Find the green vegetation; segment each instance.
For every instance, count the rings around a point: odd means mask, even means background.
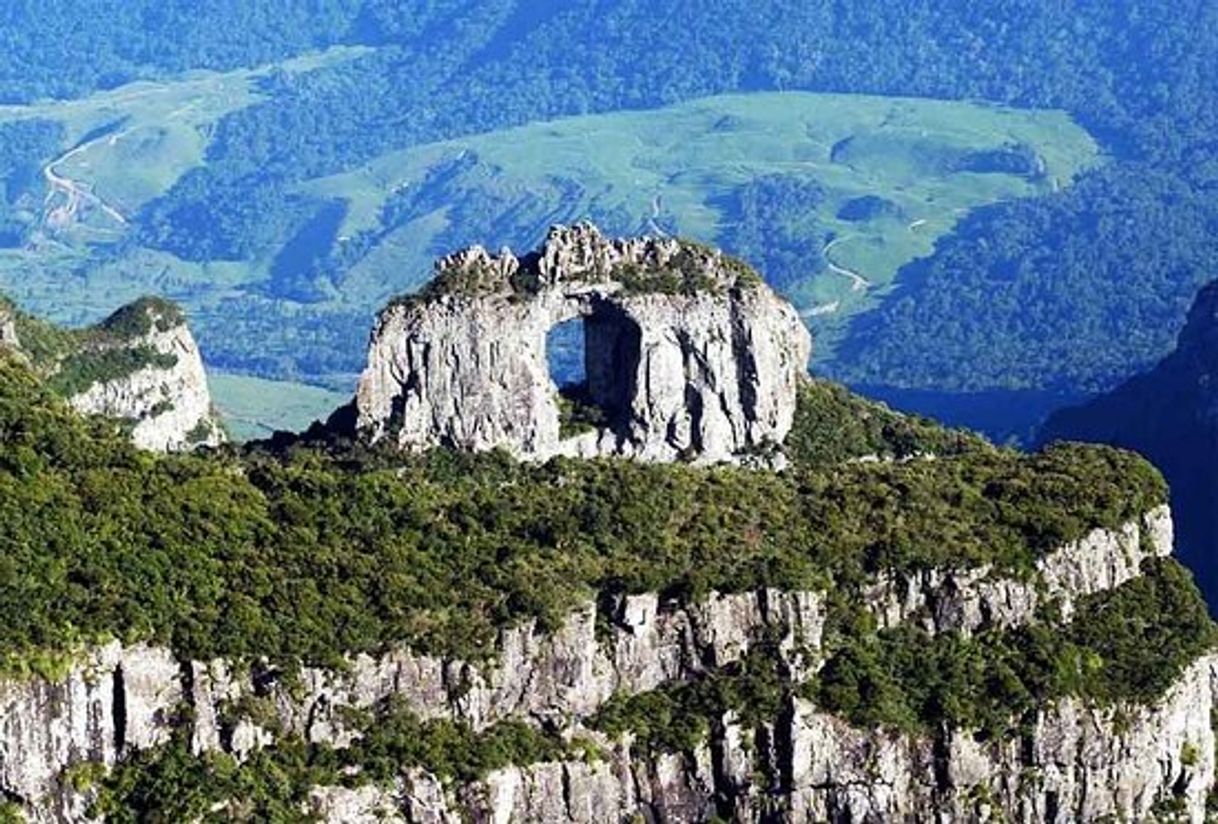
[[[1117,526],[1165,500],[1163,481],[1149,465],[1131,454],[1098,447],[1059,446],[1031,456],[989,448],[932,460],[891,463],[802,464],[783,475],[739,469],[557,460],[545,465],[519,464],[502,455],[463,455],[439,450],[416,456],[365,454],[337,444],[196,456],[153,457],[135,452],[111,425],[78,420],[19,363],[6,357],[0,364],[0,521],[6,524],[8,549],[0,563],[0,647],[13,667],[42,650],[68,650],[99,637],[154,641],[196,659],[266,657],[272,661],[334,663],[347,653],[380,650],[395,643],[473,658],[488,654],[497,627],[531,618],[553,628],[577,600],[602,592],[660,591],[683,598],[769,586],[801,590],[862,580],[872,571],[992,563],[1000,569],[1027,570],[1038,556],[1099,526]]]
[[[31,226],[37,222],[37,213],[43,198],[40,162],[52,156],[63,138],[62,127],[56,122],[40,119],[27,119],[9,122],[0,122],[0,249],[19,247],[27,236]]]
[[[136,347],[88,349],[71,354],[60,363],[59,368],[48,381],[47,385],[50,390],[65,397],[71,397],[85,391],[95,384],[125,378],[146,367],[165,369],[173,368],[178,362],[177,355],[162,353],[148,345],[140,345]]]
[[[126,341],[147,336],[155,330],[162,333],[185,323],[185,316],[180,308],[176,304],[155,296],[145,296],[118,309],[98,325],[98,329],[119,340]]]
[[[443,720],[421,721],[402,706],[388,704],[355,725],[362,735],[349,747],[339,750],[290,737],[282,738],[272,746],[258,750],[240,765],[228,754],[192,755],[188,738],[181,733],[168,745],[141,753],[120,765],[103,781],[93,812],[115,822],[205,820],[310,821],[303,808],[311,789],[318,786],[388,784],[412,767],[423,767],[444,780],[470,781],[498,768],[570,757],[570,748],[562,741],[519,721],[501,721],[477,733],[466,725]]]
[[[758,177],[735,188],[725,199],[722,211],[723,219],[720,240],[725,246],[753,263],[767,276],[768,282],[778,290],[786,292],[811,287],[814,277],[825,270],[824,247],[834,232],[824,222],[825,203],[830,195],[818,180],[787,174],[772,173]]]
[[[879,633],[827,639],[833,651],[810,691],[820,705],[860,726],[889,726],[910,731],[931,731],[942,727],[975,729],[991,736],[1006,736],[1014,725],[1058,697],[1075,696],[1103,705],[1125,702],[1148,703],[1163,695],[1185,667],[1218,642],[1218,635],[1190,575],[1172,559],[1145,561],[1142,576],[1116,589],[1082,598],[1073,621],[1062,627],[1049,622],[1009,631],[988,631],[970,639],[951,633],[931,637],[912,626]]]
[[[609,425],[608,415],[602,408],[592,402],[588,394],[586,383],[561,387],[559,391],[558,402],[560,427],[559,436],[564,439],[588,432],[596,431]]]
[[[631,295],[657,294],[693,296],[704,293],[720,293],[727,289],[744,289],[763,283],[761,276],[743,261],[691,240],[678,238],[679,247],[673,257],[663,265],[620,264],[610,269],[587,272],[581,277],[590,282],[618,281],[625,293]],[[415,293],[396,296],[390,303],[410,305],[427,302],[443,296],[473,297],[494,294],[506,294],[521,298],[536,294],[542,287],[540,272],[527,261],[507,278],[494,266],[481,262],[442,268]]]
[[[13,318],[20,353],[35,371],[47,379],[46,385],[52,392],[69,398],[85,391],[94,384],[124,378],[146,367],[169,369],[178,363],[177,355],[161,352],[140,339],[156,330],[164,332],[185,322],[184,313],[175,305],[159,298],[145,297],[121,308],[97,325],[83,329],[67,329],[18,310],[7,298],[0,296],[0,310]]]
[[[630,733],[637,753],[692,752],[731,712],[747,730],[773,723],[794,696],[804,697],[862,727],[882,726],[909,733],[935,736],[962,728],[989,737],[1008,737],[1051,701],[1074,696],[1094,706],[1150,702],[1160,697],[1188,665],[1218,642],[1218,633],[1187,573],[1172,560],[1148,561],[1143,575],[1114,590],[1081,598],[1075,619],[1065,626],[1052,622],[965,638],[951,633],[931,637],[914,628],[828,637],[831,656],[812,682],[794,683],[773,643],[762,640],[741,660],[689,682],[673,682],[651,692],[611,698],[586,724],[614,740]],[[239,766],[228,754],[191,755],[187,733],[179,733],[169,745],[138,754],[107,775],[88,764],[73,770],[63,780],[101,785],[94,811],[114,821],[211,819],[307,820],[302,806],[314,786],[390,784],[412,767],[423,767],[443,780],[468,783],[504,766],[589,756],[587,748],[519,721],[501,721],[478,733],[465,725],[444,720],[422,721],[393,700],[369,712],[350,712],[346,721],[361,733],[349,748],[338,750],[288,736],[252,754]],[[1199,758],[1195,746],[1186,744],[1181,756],[1187,765]]]
[[[858,383],[968,391],[996,388],[1023,389],[1059,386],[1081,391],[1101,390],[1169,352],[1197,289],[1213,276],[1212,261],[1218,253],[1218,238],[1213,231],[1218,211],[1211,194],[1151,168],[1131,172],[1108,168],[1084,177],[1072,188],[1052,196],[980,209],[963,220],[953,235],[941,241],[933,254],[902,269],[897,288],[879,310],[858,318],[830,371],[832,377]]]
[[[281,0],[252,7],[241,0],[221,0],[201,9],[186,5],[116,0],[88,0],[48,10],[13,5],[0,16],[0,31],[9,47],[0,66],[0,103],[27,102],[49,97],[72,97],[98,89],[107,89],[132,81],[193,69],[225,69],[267,62],[338,41],[355,20],[362,4],[345,0],[318,3],[301,0]],[[93,59],[73,62],[69,56],[89,51]]]
[[[787,674],[781,670],[782,657],[772,643],[753,647],[743,661],[727,665],[698,681],[670,683],[657,690],[629,696],[615,695],[588,721],[590,727],[616,739],[628,732],[635,735],[635,748],[648,753],[690,751],[705,740],[712,727],[721,723],[725,714],[732,711],[746,727],[773,722],[780,712],[784,699],[791,695],[791,686]]]
[[[837,384],[821,379],[811,378],[800,385],[795,421],[785,444],[786,455],[797,465],[824,466],[852,459],[873,458],[899,460],[921,455],[949,455],[989,448],[989,444],[980,437],[963,431],[947,429],[931,420],[897,413],[882,404],[866,400]]]
[[[611,276],[622,283],[623,291],[629,295],[656,294],[692,296],[705,293],[716,293],[728,289],[746,289],[762,283],[760,275],[747,264],[729,255],[720,256],[715,250],[684,238],[674,258],[663,266],[642,267],[635,265],[620,266]]]
[[[94,208],[54,236],[65,243],[0,255],[0,285],[29,307],[73,323],[96,320],[98,302],[121,303],[149,290],[169,294],[186,304],[209,365],[255,375],[313,382],[348,391],[364,350],[369,315],[396,294],[419,287],[432,270],[432,258],[475,242],[524,250],[534,246],[550,222],[592,218],[613,234],[663,231],[715,241],[758,266],[806,312],[838,303],[838,310],[813,316],[818,326],[835,325],[868,302],[846,277],[821,272],[821,250],[831,236],[847,239],[832,251],[837,263],[862,271],[878,286],[889,282],[901,264],[932,251],[934,240],[952,228],[958,210],[1047,190],[1049,184],[1010,174],[955,172],[938,163],[915,169],[878,151],[845,165],[829,159],[829,147],[853,134],[889,133],[892,151],[914,139],[948,151],[1001,146],[1013,134],[1037,147],[1061,181],[1097,160],[1092,139],[1060,113],[1012,111],[962,103],[805,94],[726,95],[659,109],[569,118],[389,152],[368,166],[272,188],[262,196],[257,171],[176,211],[173,221],[189,224],[172,245],[141,236],[157,208],[138,208],[204,159],[199,137],[215,119],[257,99],[254,72],[169,83],[135,99],[131,122],[55,167],[59,174],[89,184],[132,223],[126,230]],[[103,127],[122,106],[108,94],[39,111],[68,123],[74,139],[85,123]],[[900,201],[910,220],[841,221],[835,216],[842,203],[878,190]],[[355,64],[335,56],[327,72],[342,76]],[[232,235],[232,250],[212,249],[220,232]],[[687,288],[670,277],[658,285],[671,292]],[[822,339],[817,356],[827,357],[830,342]],[[168,117],[189,104],[187,116]],[[131,177],[148,177],[136,188]]]
[[[748,728],[772,722],[792,695],[811,699],[820,707],[866,729],[880,726],[914,734],[935,735],[946,729],[974,731],[987,737],[1007,738],[1052,701],[1074,696],[1091,705],[1147,704],[1160,698],[1186,667],[1218,643],[1218,633],[1188,572],[1171,559],[1148,561],[1141,576],[1116,589],[1082,598],[1073,621],[1065,625],[1054,619],[1011,630],[987,630],[972,638],[949,632],[933,636],[911,625],[880,632],[844,615],[839,604],[826,641],[829,659],[811,682],[793,683],[776,650],[760,644],[742,661],[695,681],[671,683],[656,691],[612,698],[588,723],[614,739],[629,731],[642,751],[682,752],[694,749],[730,710]]]
[[[339,407],[350,401],[350,393],[340,393],[309,385],[278,381],[272,381],[224,372],[208,371],[208,383],[220,418],[233,438],[239,442],[268,437],[277,431],[296,432],[305,431],[314,421],[323,421]]]
[[[1167,352],[1191,293],[1211,269],[1217,99],[1210,87],[1218,30],[1204,1],[1131,0],[1123,5],[1031,1],[1001,12],[959,4],[722,1],[678,7],[682,38],[655,24],[651,10],[618,1],[580,5],[494,0],[475,9],[444,1],[401,10],[380,0],[273,0],[254,10],[228,0],[202,11],[109,0],[74,0],[67,9],[35,14],[22,5],[2,14],[4,94],[18,104],[1,110],[5,199],[0,280],[22,302],[78,324],[97,319],[97,306],[160,290],[187,301],[210,363],[245,372],[348,388],[362,348],[367,315],[392,295],[418,286],[433,255],[473,241],[529,248],[549,221],[590,217],[618,232],[662,230],[719,242],[759,263],[822,333],[817,356],[840,377],[892,386],[974,388],[1104,386]],[[62,183],[48,205],[46,171],[78,182],[93,195],[68,215]],[[1096,166],[1097,146],[1075,123],[1096,135],[1107,164],[1074,187],[1075,174]],[[68,61],[85,42],[92,59]]]

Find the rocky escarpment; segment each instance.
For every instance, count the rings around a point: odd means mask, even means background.
[[[879,580],[868,588],[867,603],[882,628],[911,623],[932,632],[955,631],[967,634],[989,627],[1012,627],[1030,623],[1039,608],[1052,603],[1065,620],[1072,615],[1078,598],[1115,588],[1137,576],[1144,560],[1168,554],[1173,546],[1173,524],[1169,508],[1164,506],[1147,514],[1141,523],[1129,523],[1119,530],[1096,530],[1078,541],[1036,561],[1036,575],[1024,580],[995,575],[990,565],[958,570],[926,570],[913,575],[880,574]]]
[[[1214,734],[1207,719],[1218,695],[1218,657],[1207,656],[1190,667],[1156,706],[1125,711],[1099,710],[1070,699],[1039,713],[1018,738],[979,742],[970,731],[949,731],[941,740],[856,728],[800,699],[791,699],[762,741],[731,714],[720,719],[706,744],[689,753],[671,753],[640,759],[623,743],[602,760],[555,763],[499,770],[477,784],[453,791],[423,772],[408,776],[395,790],[319,788],[313,796],[314,810],[329,821],[497,822],[502,821],[601,822],[628,820],[639,813],[658,821],[927,821],[1049,821],[1152,820],[1157,812],[1198,823],[1204,819],[1205,797],[1214,775]]]
[[[216,445],[225,439],[213,415],[210,395],[200,352],[180,313],[173,312],[156,303],[139,303],[120,311],[145,315],[137,321],[140,331],[116,344],[105,344],[94,356],[107,357],[118,351],[136,352],[137,365],[130,371],[109,376],[104,375],[83,390],[70,396],[69,403],[80,412],[122,419],[132,423],[131,435],[133,442],[141,448],[160,451],[179,450],[204,445]]]
[[[1150,706],[1095,707],[1070,698],[1042,708],[1016,739],[978,739],[970,730],[947,730],[939,737],[854,727],[798,696],[788,697],[777,716],[758,727],[727,712],[713,723],[706,740],[688,752],[654,752],[583,729],[612,696],[635,695],[711,675],[759,650],[777,657],[793,681],[813,676],[821,664],[830,599],[826,593],[763,591],[712,595],[694,604],[670,603],[655,595],[622,596],[611,603],[586,603],[549,634],[530,623],[501,632],[492,662],[480,664],[397,651],[379,657],[357,656],[341,671],[306,668],[293,676],[263,667],[179,660],[165,649],[111,644],[89,653],[64,679],[11,681],[0,688],[0,787],[36,821],[82,820],[91,793],[72,780],[89,762],[111,766],[184,730],[194,752],[224,751],[242,758],[284,736],[345,748],[360,734],[348,710],[374,707],[392,695],[421,718],[451,718],[481,730],[509,718],[547,729],[582,730],[596,741],[600,756],[506,767],[473,782],[447,782],[416,768],[389,786],[317,787],[310,798],[315,812],[328,820],[618,821],[639,814],[661,821],[698,821],[710,818],[858,821],[945,818],[972,820],[1002,814],[1029,821],[1093,819],[1105,815],[1139,821],[1155,806],[1170,802],[1197,821],[1214,778],[1212,715],[1218,683],[1218,661],[1208,656],[1189,665],[1165,696]],[[1025,580],[952,571],[910,578],[899,587],[880,581],[866,597],[866,609],[882,622],[921,622],[933,631],[976,631],[1031,622],[1035,598],[1066,608],[1072,594],[1105,591],[1137,575],[1140,558],[1166,555],[1170,548],[1170,517],[1160,508],[1118,530],[1099,530],[1044,557],[1036,574]]]
[[[1218,458],[1218,281],[1199,291],[1173,353],[1149,371],[1082,406],[1057,413],[1044,425],[1039,438],[1045,441],[1062,438],[1118,445],[1144,453],[1163,471],[1172,488],[1173,506],[1178,519],[1180,556],[1195,570],[1200,584],[1211,600],[1218,597],[1218,566],[1214,561],[1218,548],[1218,474],[1213,470]]]
[[[225,437],[215,417],[200,352],[179,308],[159,299],[146,298],[121,308],[97,326],[79,330],[63,329],[26,315],[0,301],[0,344],[24,356],[54,391],[66,398],[78,412],[122,420],[129,429],[132,441],[140,448],[158,451],[173,451],[221,443]]]
[[[624,455],[662,462],[680,457],[711,461],[730,460],[779,446],[792,424],[797,384],[807,365],[811,342],[795,311],[745,267],[716,251],[672,239],[607,240],[593,226],[554,227],[539,250],[520,259],[507,250],[493,256],[478,246],[439,261],[434,283],[417,297],[397,302],[381,313],[354,403],[358,430],[373,441],[388,440],[411,450],[443,444],[474,451],[502,447],[525,457]],[[563,429],[564,402],[547,368],[546,335],[555,325],[582,317],[585,340],[586,378],[576,402],[593,410],[593,421],[580,433]]]

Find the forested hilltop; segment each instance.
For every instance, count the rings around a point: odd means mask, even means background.
[[[259,820],[311,820],[316,791],[389,793],[430,776],[450,795],[502,771],[564,764],[577,772],[617,758],[647,769],[653,760],[692,758],[730,727],[760,739],[775,734],[792,710],[819,714],[844,735],[943,748],[958,734],[996,759],[996,770],[1028,771],[993,754],[992,742],[1057,735],[1049,708],[1064,703],[1100,720],[1103,740],[1167,742],[1158,765],[1180,780],[1157,780],[1137,804],[1163,813],[1199,809],[1213,780],[1204,703],[1190,704],[1217,636],[1188,572],[1167,557],[1163,480],[1142,458],[1106,447],[1059,445],[1030,456],[894,412],[826,382],[809,380],[800,389],[786,472],[610,460],[519,463],[501,452],[475,455],[440,448],[414,455],[368,448],[320,425],[305,435],[193,455],[159,456],[135,451],[116,422],[74,415],[18,358],[0,352],[0,516],[8,543],[0,578],[0,673],[14,702],[5,736],[30,772],[6,774],[4,814],[47,814],[55,803],[118,821],[226,816]],[[666,664],[638,633],[723,607],[721,650],[668,675],[647,675],[596,698],[580,664],[626,643],[645,674]],[[795,780],[756,773],[705,804],[748,803],[752,783],[794,800]],[[488,686],[505,665],[530,701],[560,690],[534,717]],[[925,811],[934,802],[1005,809],[1015,802],[956,791],[948,802],[898,794],[891,803]],[[1109,781],[1138,782],[1140,759],[1121,756],[1094,765]],[[954,609],[901,612],[907,597],[963,599]],[[84,718],[62,742],[46,733],[61,717]],[[1082,772],[1082,798],[1107,799],[1097,777]],[[1184,726],[1160,718],[1161,702],[1183,702]],[[528,659],[503,659],[511,638],[527,638]],[[432,695],[428,672],[442,660],[448,675]],[[389,679],[368,672],[379,661],[403,667]],[[750,598],[773,625],[748,623]],[[1020,779],[1019,792],[1039,797],[1041,783]],[[658,610],[641,624],[633,612],[650,602]],[[342,806],[322,810],[330,821],[348,820]]]
[[[403,251],[478,242],[526,247],[553,221],[590,216],[615,231],[676,230],[717,242],[758,262],[825,333],[825,370],[878,387],[1090,391],[1108,386],[1165,353],[1213,256],[1216,11],[1202,0],[1067,4],[799,3],[480,3],[292,2],[220,3],[200,11],[182,4],[77,2],[48,10],[18,4],[3,11],[0,96],[25,106],[5,111],[3,236],[13,249],[38,250],[37,261],[7,259],[5,282],[25,305],[49,306],[53,295],[29,271],[59,271],[78,297],[66,316],[86,320],[97,294],[156,289],[188,301],[210,362],[244,372],[342,384],[359,358],[361,318],[385,296],[376,289],[415,285],[423,272],[402,272]],[[664,161],[653,196],[618,201],[581,187],[588,168],[555,178],[513,177],[489,148],[401,160],[419,173],[403,174],[396,152],[562,116],[655,109],[723,93],[779,90],[895,95],[1066,110],[1100,141],[1105,163],[1053,163],[1053,140],[987,138],[970,147],[859,133],[825,149],[829,171],[816,180],[779,170],[670,199],[684,159]],[[925,217],[893,197],[908,181],[891,177],[882,193],[850,192],[835,175],[877,159],[922,181],[948,173],[988,194]],[[213,96],[206,78],[189,81],[191,97],[164,102],[138,87],[86,117],[28,103],[47,96],[72,97],[199,68],[242,74],[249,91]],[[126,221],[122,225],[81,194],[75,233],[39,214],[48,168],[63,176],[98,174],[90,191]],[[715,134],[743,133],[749,140],[712,149],[749,158],[750,116],[729,113],[711,120]],[[114,181],[102,173],[108,150],[137,158],[146,182]],[[939,240],[931,257],[896,268],[931,249],[917,234],[930,228]],[[85,257],[63,254],[63,239],[88,249]],[[628,144],[641,133],[617,122],[625,137],[608,145]],[[338,179],[368,165],[367,178]],[[393,194],[367,200],[371,186]]]

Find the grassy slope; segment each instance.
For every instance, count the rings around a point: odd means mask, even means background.
[[[82,184],[125,219],[135,221],[141,206],[170,188],[181,175],[203,163],[210,130],[223,116],[261,100],[258,84],[273,70],[304,72],[356,57],[367,49],[338,47],[269,66],[229,72],[193,71],[172,82],[137,82],[80,99],[0,106],[0,122],[33,118],[57,121],[65,127],[65,151],[50,164],[55,174]],[[25,250],[0,249],[0,281],[7,293],[41,316],[77,324],[99,320],[111,308],[148,293],[161,293],[181,299],[193,309],[199,305],[198,295],[248,283],[253,275],[248,262],[216,262],[205,265],[190,264],[156,251],[138,249],[115,264],[97,264],[86,244],[119,241],[128,229],[94,207],[83,212],[70,228],[42,233]],[[49,210],[64,201],[58,193],[45,204]]]
[[[1080,168],[1099,162],[1095,142],[1063,113],[1018,111],[971,103],[806,93],[716,96],[663,109],[561,119],[392,153],[350,173],[306,182],[299,193],[342,200],[348,209],[336,243],[361,231],[378,231],[385,200],[404,186],[419,184],[419,202],[434,205],[390,230],[349,270],[336,276],[337,290],[330,299],[305,305],[284,298],[267,279],[278,248],[248,260],[195,264],[140,247],[99,258],[87,244],[121,238],[125,227],[96,207],[86,211],[72,228],[42,234],[24,250],[0,250],[0,288],[37,313],[71,324],[97,320],[103,309],[150,292],[170,296],[187,306],[206,358],[277,377],[303,376],[345,389],[359,363],[367,321],[389,295],[412,289],[429,275],[431,258],[462,242],[532,243],[552,221],[613,213],[629,228],[648,230],[651,218],[694,238],[716,242],[732,227],[725,199],[738,187],[762,175],[783,174],[818,181],[828,192],[815,221],[823,235],[839,238],[827,256],[835,265],[864,275],[871,288],[853,290],[850,278],[832,269],[806,276],[789,293],[820,334],[819,356],[830,355],[833,333],[850,315],[872,304],[903,263],[928,251],[970,208],[1067,184]],[[81,100],[0,108],[0,120],[37,116],[64,122],[70,147],[85,146],[53,166],[56,173],[85,185],[122,216],[138,221],[138,208],[204,159],[208,130],[220,117],[257,99],[266,68],[228,73],[194,73],[172,83],[135,84]],[[1015,175],[944,172],[939,161],[955,153],[998,148],[1016,142],[1032,145],[1045,162],[1048,173],[1039,182]],[[852,224],[835,218],[842,203],[861,195],[880,195],[899,205],[901,214]],[[289,72],[350,58],[356,49],[337,49],[284,64]],[[459,156],[468,161],[440,185],[427,176]],[[324,373],[307,364],[316,351],[332,356]],[[854,141],[832,161],[833,148],[851,137]],[[241,359],[266,356],[256,364]]]
[[[391,153],[359,171],[314,181],[304,188],[310,194],[347,200],[351,207],[340,234],[349,236],[378,226],[381,205],[392,192],[422,182],[437,165],[473,153],[479,162],[461,172],[460,188],[485,192],[502,201],[515,225],[540,231],[548,214],[577,216],[619,208],[643,221],[658,208],[675,218],[682,235],[714,241],[731,219],[715,201],[760,175],[778,173],[815,179],[830,192],[817,217],[824,229],[844,239],[829,254],[835,264],[861,273],[879,289],[890,283],[901,265],[923,254],[970,208],[1063,185],[1098,158],[1095,142],[1063,113],[1022,111],[958,102],[790,92],[716,96],[659,110],[568,118]],[[401,282],[403,268],[424,278],[433,249],[425,243],[447,226],[441,209],[399,230],[411,240],[390,255],[370,257],[349,280],[351,291],[375,290],[377,284]],[[1041,184],[1006,174],[945,173],[935,168],[935,160],[949,152],[997,148],[1016,141],[1035,146],[1049,172]],[[845,315],[867,303],[847,278],[830,273],[804,283],[791,295],[805,311],[837,301]],[[849,199],[876,193],[900,205],[904,216],[853,223],[836,218],[839,208]],[[834,146],[853,137],[857,146],[842,163],[830,160]],[[560,199],[534,199],[537,193],[556,193],[555,179],[579,184]],[[493,243],[498,238],[469,238]]]
[[[245,441],[269,436],[275,431],[304,431],[314,420],[324,420],[337,408],[350,400],[351,396],[308,385],[284,381],[273,381],[218,371],[210,371],[208,378],[214,401],[227,428],[236,440]]]

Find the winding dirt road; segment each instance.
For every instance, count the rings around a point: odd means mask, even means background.
[[[669,235],[658,225],[657,220],[661,217],[662,211],[662,206],[661,195],[657,195],[653,198],[652,205],[652,215],[648,219],[648,223],[651,230],[657,237],[667,238]]]
[[[121,213],[93,192],[89,184],[78,182],[56,172],[56,167],[106,140],[112,147],[124,133],[105,135],[79,145],[47,164],[42,171],[49,188],[44,204],[49,207],[44,220],[49,227],[57,229],[65,228],[75,222],[82,204],[92,205],[121,225],[125,226],[129,223]],[[56,206],[51,206],[57,194],[63,195],[64,201]]]
[[[822,255],[828,268],[835,274],[848,278],[851,282],[851,289],[855,292],[863,292],[871,286],[871,282],[859,272],[840,266],[833,261],[829,254],[832,249],[841,243],[852,238],[851,234],[832,239],[822,250]]]

